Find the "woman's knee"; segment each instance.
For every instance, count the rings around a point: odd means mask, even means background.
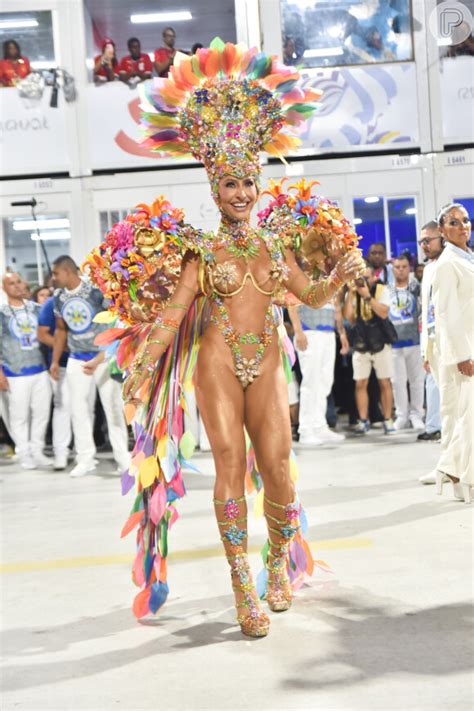
[[[266,483],[270,483],[276,487],[282,486],[290,480],[290,465],[289,461],[290,451],[283,450],[280,452],[273,452],[271,456],[267,456],[261,461],[257,459],[257,463],[260,471]]]
[[[246,454],[244,450],[232,446],[229,444],[217,447],[213,447],[212,451],[217,473],[225,475],[226,478],[231,479],[238,477],[243,478],[246,471]]]

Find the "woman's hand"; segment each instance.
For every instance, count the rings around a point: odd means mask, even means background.
[[[335,269],[338,276],[342,281],[346,283],[359,276],[365,270],[366,266],[362,256],[360,250],[353,250],[341,258],[337,263]]]
[[[129,374],[125,380],[122,389],[122,394],[125,401],[137,400],[137,395],[144,384],[152,375],[155,370],[157,364],[160,356],[159,351],[155,353],[153,347],[148,348],[139,352],[132,363]]]
[[[122,389],[122,396],[126,403],[137,399],[137,394],[148,378],[150,378],[151,373],[143,367],[142,369],[132,370],[125,380]]]

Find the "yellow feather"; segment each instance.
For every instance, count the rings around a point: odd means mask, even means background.
[[[155,457],[151,456],[146,458],[140,465],[139,470],[139,475],[141,483],[144,488],[151,486],[159,474],[159,470],[158,463]]]

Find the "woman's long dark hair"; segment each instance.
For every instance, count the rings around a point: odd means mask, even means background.
[[[9,59],[8,54],[8,49],[9,45],[14,45],[17,51],[17,58],[21,58],[21,51],[20,46],[16,40],[12,39],[9,39],[3,42],[3,56],[4,60]]]

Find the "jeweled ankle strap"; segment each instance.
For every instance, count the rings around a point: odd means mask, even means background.
[[[238,504],[244,501],[245,501],[245,495],[242,496],[238,498],[230,498],[226,500],[220,500],[216,498],[212,499],[214,504],[223,505],[227,505],[231,502],[234,502]]]
[[[295,496],[295,499],[291,502],[289,502],[285,504],[281,504],[273,501],[271,500],[264,494],[264,501],[272,506],[276,508],[285,509],[289,506],[296,506],[297,504],[297,500]]]
[[[245,510],[243,517],[238,515],[241,513],[239,506],[242,502],[245,502],[245,496],[237,498],[230,498],[225,501],[214,498],[214,504],[224,507],[224,520],[216,519],[222,534],[221,539],[224,544],[228,543],[234,546],[240,546],[247,535],[247,515]],[[243,524],[241,528],[236,524]]]

